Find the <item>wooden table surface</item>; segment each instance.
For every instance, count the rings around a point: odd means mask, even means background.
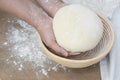
[[[86,68],[80,69],[67,69],[71,71],[69,72],[65,72],[64,70],[52,71],[52,70],[48,72],[47,76],[44,75],[40,73],[36,73],[39,72],[36,70],[40,67],[35,68],[34,69],[32,65],[31,67],[32,62],[25,62],[23,65],[24,67],[22,71],[18,70],[18,66],[13,65],[12,62],[7,63],[7,59],[9,58],[11,54],[14,54],[8,49],[12,46],[5,46],[5,42],[8,41],[7,38],[6,33],[10,27],[9,26],[8,28],[9,24],[13,24],[15,26],[14,24],[16,23],[12,22],[7,23],[9,18],[9,21],[12,21],[15,17],[12,16],[4,12],[0,11],[0,80],[100,80],[100,71],[99,64],[96,64]],[[13,60],[17,59],[16,58],[15,55],[12,59]],[[45,65],[48,67],[49,67],[49,65]],[[18,24],[17,26],[19,26]],[[40,69],[42,69],[41,67]]]

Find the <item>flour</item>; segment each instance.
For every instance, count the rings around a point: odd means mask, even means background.
[[[6,45],[12,45],[9,49],[12,53],[10,57],[7,59],[6,60],[7,64],[12,64],[17,67],[18,71],[20,71],[24,70],[25,66],[24,65],[26,62],[31,63],[32,69],[35,69],[40,68],[35,72],[40,73],[44,74],[42,75],[48,76],[48,74],[50,71],[54,71],[56,72],[62,69],[62,71],[66,72],[69,71],[67,68],[50,60],[43,52],[40,47],[41,47],[39,43],[38,33],[37,32],[33,27],[29,25],[25,22],[21,20],[17,19],[15,20],[17,21],[6,21],[10,23],[10,22],[14,22],[15,25],[9,25],[10,29],[9,27],[8,32],[6,32],[7,40],[8,41],[3,44]],[[21,27],[18,27],[19,26]]]

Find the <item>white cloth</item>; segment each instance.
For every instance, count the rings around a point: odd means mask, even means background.
[[[107,17],[111,18],[112,13],[115,8],[119,5],[120,1],[120,0],[61,0],[64,2],[68,4],[70,4],[75,3],[84,5],[92,9],[93,10],[100,12],[106,16]]]
[[[118,7],[113,14],[112,19],[111,20],[113,24],[113,28],[115,32],[115,42],[112,50],[109,55],[100,62],[101,75],[102,79],[103,80],[120,80],[120,7]]]

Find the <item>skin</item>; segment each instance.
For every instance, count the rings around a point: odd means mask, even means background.
[[[33,26],[38,31],[40,35],[42,40],[46,45],[48,47],[57,54],[57,55],[66,57],[72,55],[76,55],[80,53],[74,53],[67,51],[58,45],[55,39],[55,38],[52,27],[52,19],[59,8],[63,7],[64,5],[63,3],[58,0],[57,1],[55,0],[37,0],[37,2],[39,5],[39,6],[35,4],[30,0],[13,0],[15,1],[9,0],[0,0],[0,9],[5,11],[22,19]]]

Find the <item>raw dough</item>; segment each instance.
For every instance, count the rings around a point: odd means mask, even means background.
[[[69,51],[74,52],[83,52],[93,49],[99,42],[102,36],[103,30],[103,25],[101,21],[97,15],[92,11],[89,9],[79,4],[74,4],[70,5],[63,7],[57,11],[56,15],[54,16],[53,23],[53,29],[56,39],[57,43],[62,47]]]

